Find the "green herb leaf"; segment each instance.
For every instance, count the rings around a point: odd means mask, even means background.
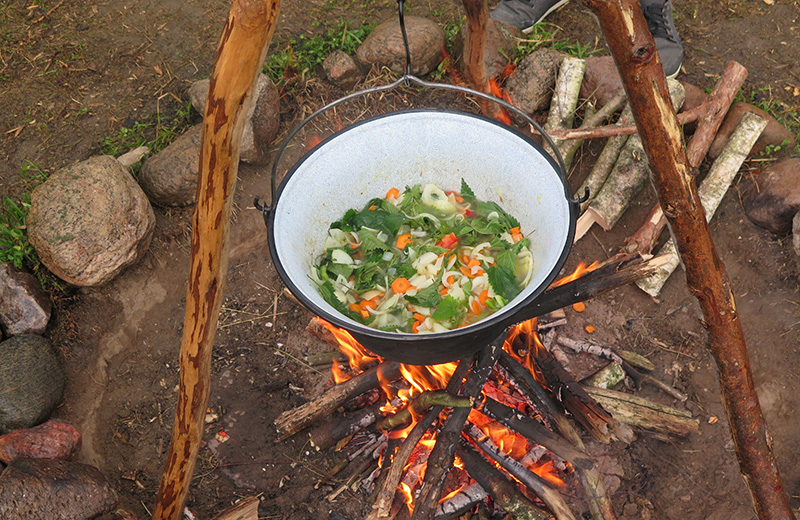
[[[380,209],[375,210],[365,210],[358,213],[352,218],[352,222],[359,228],[366,227],[386,232],[390,236],[394,236],[406,218],[400,213],[392,214]]]
[[[419,291],[413,296],[405,295],[405,299],[411,304],[429,308],[437,305],[442,301],[442,297],[438,290],[438,283],[435,283]]]
[[[376,250],[385,251],[390,251],[391,249],[387,244],[379,239],[376,233],[368,229],[362,228],[357,232],[361,241],[361,247],[364,252],[371,252]]]
[[[330,281],[327,281],[320,286],[319,287],[320,293],[327,302],[338,311],[343,314],[363,324],[368,324],[374,320],[373,315],[366,319],[359,314],[353,312],[336,297],[334,288]]]
[[[494,202],[479,202],[477,205],[477,215],[481,217],[488,217],[491,213],[496,212],[498,215],[498,219],[504,226],[504,231],[519,226],[519,221],[504,211],[499,205]]]
[[[496,255],[495,260],[497,265],[503,267],[507,269],[513,273],[516,268],[516,254],[510,250],[506,250]]]
[[[463,304],[452,296],[447,296],[441,301],[431,317],[435,320],[442,321],[451,319],[452,317],[456,315],[459,309],[463,308]]]
[[[333,263],[327,264],[327,272],[333,274],[335,277],[340,275],[347,279],[352,275],[354,269],[352,265]]]
[[[510,301],[521,292],[521,288],[516,284],[514,272],[505,267],[498,265],[488,267],[487,272],[489,281],[495,292]]]
[[[355,225],[353,222],[353,218],[359,213],[354,209],[349,209],[345,214],[341,220],[333,222],[330,226],[331,229],[340,229],[344,231],[355,231]]]
[[[470,201],[475,200],[476,197],[474,193],[463,178],[461,180],[461,187],[460,194],[465,200]]]

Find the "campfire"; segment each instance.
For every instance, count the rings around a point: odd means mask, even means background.
[[[512,326],[475,355],[456,362],[425,366],[407,365],[378,357],[365,349],[348,333],[315,316],[307,330],[338,349],[330,358],[335,386],[318,398],[277,418],[276,425],[281,438],[286,438],[313,424],[309,438],[318,451],[335,447],[346,456],[318,483],[329,485],[349,474],[327,497],[332,501],[346,490],[360,488],[374,504],[369,519],[404,517],[415,519],[451,517],[475,508],[500,508],[520,518],[577,519],[587,510],[596,518],[615,518],[601,475],[572,420],[597,441],[632,441],[631,423],[672,435],[685,435],[697,430],[697,422],[679,411],[647,402],[647,414],[621,396],[633,397],[620,392],[600,393],[578,383],[559,360],[565,356],[560,347],[596,354],[623,368],[632,381],[653,383],[677,398],[683,394],[643,373],[641,360],[597,344],[576,341],[554,333],[557,327],[567,322],[558,311]],[[647,271],[647,263],[638,261],[621,269],[621,264],[581,266],[573,274],[554,284],[543,299],[561,308],[564,294],[591,295],[631,275]],[[346,403],[346,414],[321,420]]]

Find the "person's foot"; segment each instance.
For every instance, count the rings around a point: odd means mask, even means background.
[[[674,78],[680,72],[683,56],[683,48],[674,23],[671,0],[640,0],[643,13],[655,42],[665,74],[668,78]]]
[[[530,33],[535,25],[541,21],[548,15],[569,1],[567,0],[502,0],[490,13],[491,18],[510,24],[520,29],[524,33]]]

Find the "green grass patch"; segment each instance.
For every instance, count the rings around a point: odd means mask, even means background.
[[[773,117],[795,137],[796,144],[793,150],[789,150],[790,154],[796,156],[800,155],[800,106],[790,106],[774,96],[771,86],[754,89],[747,93],[741,90],[736,96],[735,101],[748,103],[757,107],[763,110]],[[763,155],[772,155],[779,152],[786,152],[790,142],[787,140],[778,145],[768,145]]]
[[[550,48],[564,53],[571,57],[584,59],[601,53],[601,49],[591,44],[587,44],[583,45],[578,42],[557,39],[558,27],[546,23],[539,23],[533,27],[533,29],[517,47],[513,56],[508,57],[511,62],[515,64],[533,52],[541,48]]]
[[[354,28],[349,27],[346,22],[341,22],[335,27],[330,29],[324,34],[310,37],[303,35],[290,40],[269,55],[262,71],[267,75],[277,84],[285,83],[286,79],[305,71],[313,72],[330,53],[336,50],[340,50],[352,55],[377,24],[373,23]]]
[[[0,263],[10,263],[18,269],[27,270],[37,275],[42,283],[46,285],[38,256],[28,240],[26,222],[31,204],[31,193],[34,187],[48,179],[46,173],[33,163],[29,161],[21,168],[21,175],[25,182],[25,191],[19,199],[13,199],[5,195],[0,198]]]
[[[150,154],[156,153],[172,142],[187,129],[199,120],[200,116],[194,113],[191,103],[187,101],[170,110],[156,112],[143,121],[135,121],[131,124],[123,127],[115,134],[104,138],[99,144],[99,153],[107,155],[118,156],[138,147],[147,146],[150,150]]]

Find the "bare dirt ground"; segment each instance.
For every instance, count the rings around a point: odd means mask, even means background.
[[[19,0],[0,5],[0,185],[3,193],[19,197],[28,184],[19,172],[30,162],[48,172],[93,154],[103,138],[156,113],[172,118],[191,81],[208,76],[228,5],[221,1],[142,0],[82,2]],[[272,423],[278,414],[319,393],[329,377],[298,364],[293,357],[327,349],[303,330],[311,315],[281,294],[282,286],[267,253],[266,230],[251,200],[267,191],[267,168],[242,166],[237,191],[227,295],[216,345],[210,407],[217,418],[208,425],[207,446],[202,451],[187,505],[201,518],[209,518],[240,496],[261,495],[261,519],[318,519],[333,509],[355,520],[364,514],[363,495],[345,492],[333,503],[324,500],[330,488],[313,486],[334,461],[330,454],[315,454],[302,435],[276,445]],[[47,334],[64,354],[69,378],[67,397],[56,415],[76,424],[84,435],[83,461],[97,465],[121,492],[123,506],[145,519],[152,507],[168,443],[176,398],[177,366],[189,256],[187,232],[191,210],[157,210],[158,225],[153,245],[144,260],[104,287],[59,292],[55,320]],[[671,279],[657,302],[630,286],[588,303],[586,313],[568,311],[570,336],[584,337],[583,324],[595,325],[597,340],[646,354],[658,365],[657,374],[691,395],[686,407],[701,421],[700,434],[667,443],[645,434],[631,446],[604,448],[619,461],[625,474],[613,500],[621,518],[697,519],[753,519],[745,486],[740,478],[698,309],[679,271]],[[725,198],[711,226],[718,250],[730,274],[751,357],[754,376],[774,441],[779,466],[794,508],[800,507],[799,428],[794,416],[800,405],[800,381],[794,369],[800,362],[796,339],[800,325],[797,260],[788,237],[774,237],[746,220],[734,188]],[[785,110],[798,110],[800,77],[800,5],[794,0],[676,1],[677,24],[687,49],[682,78],[709,89],[728,60],[736,60],[750,71],[744,91],[784,103]],[[284,2],[273,48],[296,35],[319,33],[343,19],[353,26],[394,17],[394,2],[374,1],[310,2]],[[612,232],[594,231],[575,246],[565,269],[609,255],[638,227],[656,199],[648,190]],[[572,2],[549,19],[564,38],[602,46],[600,31],[583,5]],[[283,97],[283,128],[290,128],[301,113],[342,93],[314,78]],[[409,3],[411,12],[444,22],[460,17],[458,5],[442,0]],[[400,94],[391,101],[398,109],[421,101],[415,94]],[[673,405],[665,396],[644,388],[642,395]],[[230,437],[223,445],[213,439],[222,427]]]

